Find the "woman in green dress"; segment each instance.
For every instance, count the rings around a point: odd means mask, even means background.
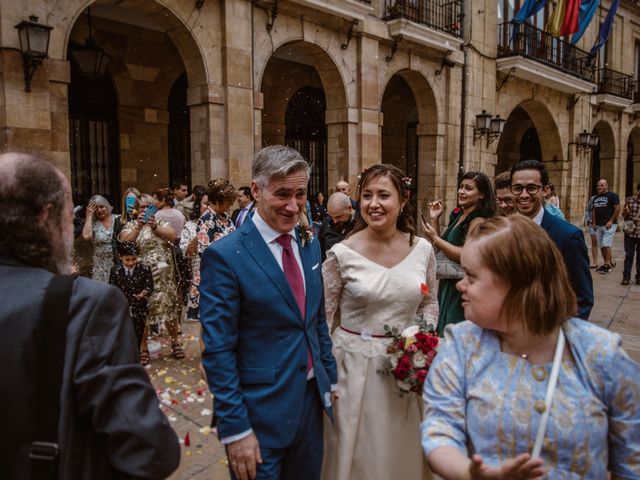
[[[429,204],[431,224],[423,224],[426,237],[432,244],[450,259],[458,263],[460,262],[460,254],[469,228],[475,219],[494,217],[497,212],[497,206],[491,181],[488,176],[480,172],[471,171],[464,174],[458,187],[457,206],[450,215],[448,228],[440,236],[440,218],[444,211],[443,201],[439,199]],[[441,337],[446,326],[450,324],[458,323],[465,320],[464,313],[461,303],[461,293],[455,288],[458,280],[440,279],[438,292],[439,314],[437,331]]]

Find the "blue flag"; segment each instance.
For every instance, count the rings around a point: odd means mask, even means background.
[[[604,46],[608,39],[610,35],[615,18],[616,13],[620,2],[620,0],[613,0],[611,7],[605,19],[600,26],[599,33],[597,39],[592,48],[588,56],[592,58],[597,54],[598,50]]]
[[[511,23],[520,24],[524,23],[530,16],[534,15],[544,7],[548,2],[548,0],[525,0],[525,2],[514,17],[512,18]]]
[[[575,45],[578,42],[585,32],[591,21],[600,3],[600,0],[583,0],[580,6],[579,16],[578,23],[578,30],[573,36],[570,43]]]

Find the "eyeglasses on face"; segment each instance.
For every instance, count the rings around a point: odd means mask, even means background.
[[[525,189],[529,195],[535,195],[543,186],[539,184],[528,184],[525,186],[518,184],[512,184],[510,188],[511,193],[516,195],[520,195]]]

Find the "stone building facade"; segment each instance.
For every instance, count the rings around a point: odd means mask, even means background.
[[[415,203],[421,209],[430,198],[442,197],[453,206],[459,170],[481,170],[492,176],[526,157],[545,161],[562,201],[561,207],[574,222],[580,222],[584,206],[597,177],[607,178],[613,190],[624,196],[640,179],[640,98],[635,87],[640,69],[640,5],[622,0],[610,41],[589,66],[585,58],[611,2],[605,0],[576,48],[541,31],[548,9],[519,30],[505,25],[519,6],[516,0],[52,0],[0,1],[0,114],[2,150],[32,151],[45,156],[70,174],[77,203],[96,193],[105,194],[117,203],[120,192],[131,185],[147,192],[176,180],[205,185],[212,176],[226,176],[236,185],[249,184],[251,155],[263,146],[280,142],[295,146],[314,163],[311,191],[332,192],[336,181],[343,178],[354,184],[363,168],[381,161],[397,164],[415,179]],[[32,15],[52,28],[47,59],[36,71],[26,92],[17,24]],[[84,76],[72,58],[88,37],[111,58],[105,76]],[[476,115],[484,110],[507,120],[500,138],[475,133]],[[598,135],[599,144],[590,150],[575,144],[583,130]]]

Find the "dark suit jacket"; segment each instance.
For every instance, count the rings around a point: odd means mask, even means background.
[[[256,207],[256,201],[252,202],[247,213],[244,218],[243,223],[249,218]],[[236,221],[241,209],[237,209],[232,212],[231,219],[232,221],[234,226],[236,226]]]
[[[263,448],[282,448],[290,446],[303,416],[314,413],[302,411],[307,381],[307,351],[311,352],[318,393],[325,410],[331,416],[330,387],[337,382],[337,370],[325,315],[321,260],[318,240],[314,240],[299,248],[306,285],[306,314],[303,318],[285,276],[252,220],[248,219],[239,230],[210,245],[203,253],[201,266],[200,301],[200,318],[205,346],[202,360],[211,390],[214,394],[214,406],[218,421],[218,432],[221,439],[232,437],[252,428]]]
[[[545,211],[542,219],[541,226],[548,234],[555,243],[563,256],[567,268],[570,281],[576,294],[578,307],[577,317],[588,320],[594,301],[592,277],[589,267],[589,258],[587,248],[582,231],[573,225]]]
[[[70,318],[67,330],[59,429],[60,479],[166,478],[179,464],[180,448],[175,434],[159,407],[158,399],[145,370],[138,362],[137,347],[125,297],[117,288],[82,277],[75,279],[70,306]],[[37,430],[33,408],[35,401],[36,358],[34,333],[42,308],[44,293],[52,274],[44,269],[27,267],[8,259],[0,259],[0,332],[0,383],[2,390],[0,397],[0,479],[31,479],[28,448]]]
[[[132,277],[128,278],[125,271],[125,267],[122,264],[113,266],[110,273],[109,283],[120,289],[124,294],[128,301],[134,315],[145,313],[148,309],[148,301],[154,289],[152,274],[149,267],[139,262],[134,269]],[[145,299],[139,299],[133,296],[144,291],[147,294]]]

